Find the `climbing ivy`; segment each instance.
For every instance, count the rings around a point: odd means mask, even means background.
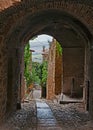
[[[56,49],[58,56],[61,56],[62,54],[62,48],[59,42],[56,41]]]

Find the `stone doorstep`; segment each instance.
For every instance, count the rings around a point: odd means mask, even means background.
[[[75,100],[71,101],[70,100],[68,101],[59,101],[60,104],[64,104],[75,103],[83,103],[83,101],[73,101]]]

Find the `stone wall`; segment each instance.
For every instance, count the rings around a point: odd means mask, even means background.
[[[82,96],[82,88],[83,90],[82,86],[84,83],[84,59],[85,61],[84,54],[85,56],[84,51],[84,49],[82,48],[63,48],[63,93],[71,95],[72,93],[72,95],[75,94],[77,96],[81,93]]]
[[[51,43],[51,45],[49,49],[49,54],[48,67],[48,72],[47,85],[47,99],[53,99],[55,94],[55,54],[56,44],[55,43]]]
[[[62,73],[63,69],[63,68],[62,64],[63,66],[62,59],[62,54],[58,52],[57,48],[56,46],[56,50],[55,63],[55,93],[56,95],[61,94],[62,90],[62,82],[63,78],[62,80],[63,75],[63,71]]]
[[[47,99],[51,99],[55,97],[55,95],[57,95],[61,93],[61,88],[62,90],[61,86],[62,88],[61,82],[62,84],[62,77],[61,79],[62,73],[62,55],[58,55],[57,52],[56,44],[56,40],[54,38],[53,43],[52,42],[49,50],[49,55],[48,68],[48,72],[47,87]]]
[[[17,3],[21,1],[22,0],[1,0],[0,3],[0,10],[3,10],[11,6],[12,6]]]

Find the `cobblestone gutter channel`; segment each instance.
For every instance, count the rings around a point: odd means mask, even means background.
[[[53,114],[53,113],[50,108],[45,102],[46,101],[40,100],[42,101],[38,100],[36,101],[37,111],[37,130],[62,130],[62,129],[59,125],[54,115]]]
[[[92,122],[89,116],[88,112],[86,112],[84,111],[82,103],[74,103],[66,104],[64,105],[55,103],[55,104],[52,102],[46,101],[46,102],[50,107],[54,114],[54,115],[56,118],[59,124],[62,128],[62,130],[93,130],[93,120]]]

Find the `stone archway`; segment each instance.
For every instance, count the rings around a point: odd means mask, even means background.
[[[0,87],[2,91],[2,95],[4,95],[4,99],[1,95],[1,100],[0,104],[1,108],[1,115],[0,117],[4,117],[6,111],[6,107],[7,97],[9,101],[10,101],[9,97],[5,96],[7,95],[7,85],[10,86],[9,83],[11,76],[8,75],[13,75],[12,78],[11,88],[12,94],[12,100],[10,103],[12,107],[8,109],[16,109],[17,97],[18,89],[20,82],[21,65],[24,46],[25,43],[32,37],[38,34],[45,33],[53,36],[57,39],[58,39],[64,48],[69,47],[74,47],[76,48],[81,47],[85,49],[86,47],[86,66],[85,68],[87,73],[85,77],[85,81],[86,79],[90,80],[90,108],[90,112],[93,116],[93,105],[92,101],[93,97],[92,92],[93,88],[92,69],[93,56],[92,41],[92,27],[93,29],[92,20],[92,8],[91,4],[86,2],[84,3],[80,2],[76,2],[60,0],[56,1],[57,0],[41,1],[40,2],[31,0],[27,1],[23,0],[18,3],[11,6],[9,7],[11,8],[4,9],[3,6],[1,8],[0,19],[0,38],[1,46],[0,44],[1,52],[0,50],[1,55],[1,59],[0,59],[2,66],[1,64],[0,71],[0,77],[1,83]],[[11,67],[7,69],[7,60],[9,64],[10,64],[12,60],[12,67]],[[88,60],[90,56],[90,67],[91,71],[89,74],[89,62]],[[69,41],[70,39],[70,44],[66,39],[69,34],[70,34]],[[72,43],[70,37],[72,37],[76,41]],[[7,76],[8,78],[8,85],[7,82]],[[2,70],[4,71],[2,75]],[[6,71],[9,70],[8,72]]]

